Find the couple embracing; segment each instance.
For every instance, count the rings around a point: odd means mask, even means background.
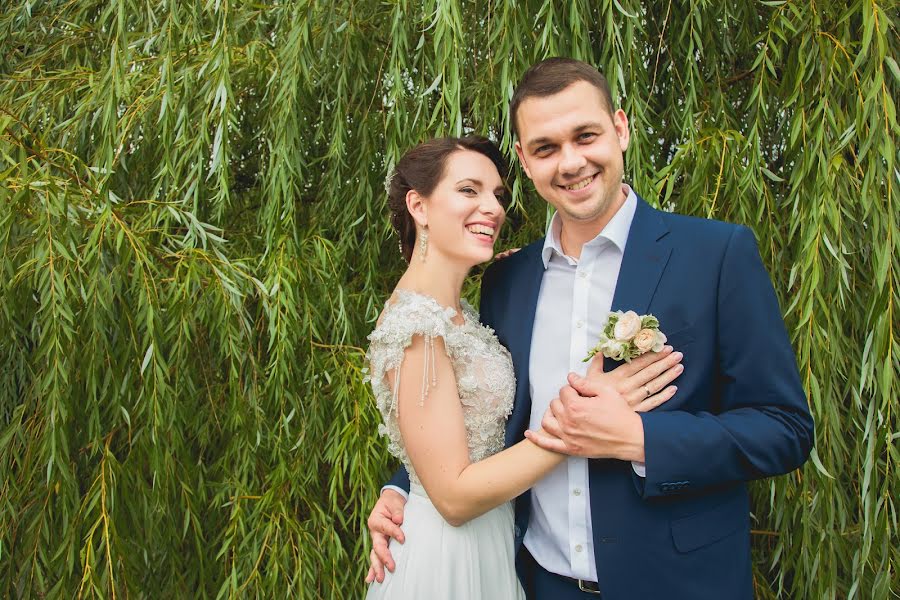
[[[373,541],[367,598],[410,599],[751,599],[750,520],[746,481],[793,471],[804,462],[813,444],[813,425],[776,298],[749,228],[655,211],[623,182],[623,156],[630,139],[626,113],[615,109],[607,81],[594,67],[578,61],[558,58],[537,63],[524,74],[509,106],[519,162],[540,195],[556,209],[545,238],[495,263],[483,275],[479,313],[459,297],[469,269],[494,257],[494,243],[505,216],[507,166],[497,146],[482,137],[446,138],[424,142],[403,156],[389,182],[390,215],[408,265],[369,338],[369,375],[391,452],[405,465],[383,491],[368,520]],[[627,314],[618,325],[637,330],[636,315],[654,315],[660,324],[654,347],[627,363],[599,355],[582,362],[609,326],[608,315],[616,310]]]

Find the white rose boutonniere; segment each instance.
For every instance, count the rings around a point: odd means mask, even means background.
[[[638,334],[642,327],[642,319],[633,311],[623,312],[619,311],[613,314],[618,316],[613,325],[613,332],[615,339],[621,342],[625,342],[630,341]]]
[[[618,311],[610,313],[602,329],[602,333],[598,342],[589,352],[584,362],[588,361],[595,355],[599,353],[614,360],[623,360],[627,362],[649,351],[657,352],[661,351],[667,340],[666,336],[660,331],[658,319],[652,315],[639,315],[633,311]]]

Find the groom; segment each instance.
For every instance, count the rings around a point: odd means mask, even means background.
[[[546,237],[492,266],[483,274],[481,316],[511,353],[517,378],[516,401],[505,432],[508,446],[542,426],[550,435],[527,435],[535,443],[571,457],[516,501],[515,531],[520,575],[529,599],[752,599],[748,481],[788,472],[803,464],[813,444],[813,424],[773,289],[759,256],[752,232],[746,227],[660,212],[650,207],[623,182],[623,155],[629,143],[629,123],[623,110],[615,110],[607,82],[595,68],[579,61],[557,58],[537,63],[524,74],[509,107],[520,163],[540,195],[556,209]],[[676,396],[654,411],[640,414],[594,397],[604,375],[586,380],[582,359],[595,343],[609,310],[655,314],[671,345],[685,354]],[[402,538],[403,495],[388,485],[368,519],[374,547],[370,577],[394,567],[387,546],[388,537]],[[400,488],[409,487],[401,471],[391,483]],[[607,358],[606,371],[616,366]]]

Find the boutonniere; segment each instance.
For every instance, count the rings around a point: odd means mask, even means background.
[[[589,352],[583,362],[587,362],[596,354],[600,353],[604,356],[618,361],[623,360],[627,362],[649,351],[657,352],[661,351],[667,340],[666,336],[660,331],[658,319],[652,315],[639,315],[633,311],[616,311],[609,314],[602,329],[602,333],[598,342]]]

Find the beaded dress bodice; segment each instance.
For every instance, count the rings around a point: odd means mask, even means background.
[[[433,338],[442,337],[453,368],[463,412],[470,460],[475,463],[503,449],[506,419],[512,411],[515,389],[515,379],[510,354],[499,342],[491,329],[481,324],[477,313],[466,301],[462,301],[464,324],[454,324],[455,310],[441,305],[431,297],[407,290],[397,290],[394,301],[386,304],[379,324],[368,337],[370,344],[367,354],[370,372],[369,377],[382,421],[378,431],[388,438],[390,453],[401,460],[409,473],[411,486],[422,489],[403,444],[398,421],[398,395],[401,366],[405,351],[417,334],[424,337],[426,353],[420,402],[428,402],[428,390],[434,379],[447,375],[433,370]]]

